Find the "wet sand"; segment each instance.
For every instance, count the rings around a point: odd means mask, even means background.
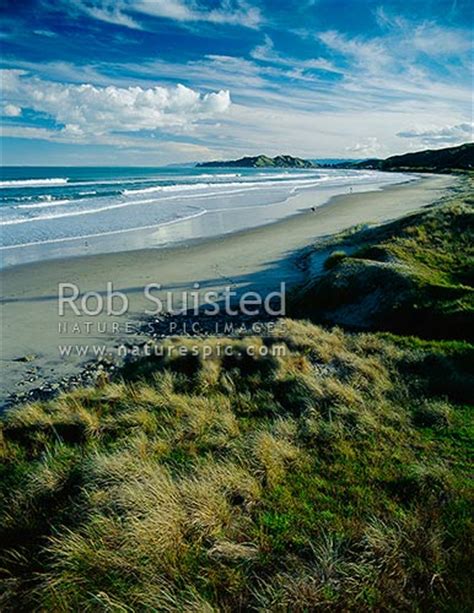
[[[112,351],[124,339],[134,342],[137,323],[145,318],[145,310],[155,306],[144,296],[143,287],[151,283],[161,284],[162,290],[153,294],[163,298],[165,291],[174,292],[176,305],[182,292],[192,290],[195,283],[199,283],[200,289],[221,292],[227,285],[239,292],[251,290],[264,294],[279,288],[281,281],[290,287],[302,279],[302,273],[296,264],[300,250],[311,243],[357,224],[385,222],[414,211],[435,201],[459,180],[454,177],[429,175],[412,182],[387,187],[382,190],[337,196],[313,212],[305,203],[303,212],[276,223],[207,240],[188,241],[173,247],[120,252],[120,239],[117,237],[117,253],[53,260],[8,268],[0,272],[2,296],[2,389],[0,393],[0,404],[12,392],[25,391],[45,381],[52,381],[78,372],[84,362],[93,360],[92,345],[104,345]],[[76,314],[67,308],[63,318],[58,315],[58,283],[75,283],[82,293],[95,290],[105,295],[108,281],[129,299],[129,311],[121,316]],[[66,358],[59,356],[58,345],[89,345],[87,356],[70,355]]]

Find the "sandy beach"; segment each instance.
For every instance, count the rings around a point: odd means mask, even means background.
[[[238,291],[246,290],[273,291],[284,281],[288,288],[301,280],[302,273],[297,264],[298,255],[304,246],[357,224],[384,222],[414,211],[439,199],[458,179],[452,176],[429,175],[408,183],[387,187],[382,190],[334,197],[326,204],[312,211],[306,205],[303,212],[276,223],[208,240],[188,241],[171,248],[147,249],[48,261],[7,268],[0,273],[2,289],[2,389],[0,399],[3,403],[10,393],[25,392],[45,381],[53,381],[77,372],[83,363],[92,360],[94,355],[61,357],[57,346],[69,343],[87,345],[102,344],[112,349],[125,339],[134,341],[137,322],[144,319],[144,309],[150,307],[143,294],[143,287],[150,283],[161,284],[161,292],[172,291],[179,295],[197,283],[207,290],[222,291],[227,285]],[[75,283],[82,293],[90,291],[104,292],[108,282],[112,282],[114,287],[127,295],[131,308],[122,316],[78,316],[70,312],[59,318],[57,298],[59,283]]]

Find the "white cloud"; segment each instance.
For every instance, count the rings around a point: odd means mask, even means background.
[[[269,36],[265,34],[264,42],[253,49],[250,53],[251,57],[258,61],[265,62],[279,66],[294,67],[293,75],[302,74],[303,70],[321,70],[329,72],[341,72],[331,62],[324,58],[297,59],[290,56],[284,56],[276,51],[273,42]]]
[[[40,30],[34,30],[33,32],[35,35],[50,38],[54,38],[58,36],[55,32],[48,30],[44,30],[38,29]]]
[[[407,26],[405,21],[395,17],[387,17],[384,12],[378,11],[379,21],[391,29],[384,37],[363,38],[357,37],[353,38],[336,31],[326,31],[315,36],[324,43],[333,57],[333,62],[337,65],[342,65],[343,79],[335,85],[339,93],[346,96],[347,104],[352,104],[357,101],[375,109],[388,107],[393,110],[403,107],[407,113],[414,109],[419,113],[428,113],[435,105],[445,116],[450,104],[452,110],[463,116],[470,112],[471,99],[470,74],[462,62],[443,61],[441,71],[438,64],[439,57],[429,62],[418,63],[421,45],[427,52],[428,44],[426,40],[423,45],[419,36],[428,32],[428,24]],[[440,57],[454,47],[454,41],[450,47],[446,41],[456,39],[460,49],[469,43],[465,33],[452,31],[447,28],[439,28],[430,23],[434,46],[437,40],[435,35],[439,34],[441,38]]]
[[[432,21],[426,20],[420,23],[416,23],[398,15],[391,14],[384,7],[379,7],[376,11],[376,19],[380,26],[388,30],[392,40],[397,39],[398,46],[407,47],[430,56],[456,56],[468,52],[472,47],[471,34],[466,30],[456,29],[439,25]]]
[[[2,113],[4,116],[11,117],[18,117],[21,115],[22,109],[19,107],[15,105],[11,104],[6,104],[3,108]]]
[[[210,8],[203,4],[201,6],[196,2],[187,3],[182,0],[130,0],[130,8],[134,11],[153,16],[166,17],[179,21],[204,21],[223,24],[240,25],[253,28],[257,26],[261,20],[260,11],[243,0],[238,0],[233,2],[230,0],[225,0],[219,3],[217,8]]]
[[[358,157],[383,157],[386,153],[386,148],[379,142],[377,137],[368,137],[362,141],[355,144],[346,148],[345,151]]]
[[[454,125],[439,127],[416,127],[398,132],[397,137],[415,139],[426,145],[435,145],[439,146],[460,144],[467,141],[472,142],[474,135],[473,131],[474,127],[474,123],[465,122]]]
[[[79,1],[80,2],[75,2],[76,6],[91,16],[101,21],[115,24],[134,29],[141,29],[140,23],[138,23],[128,15],[121,10],[120,3],[114,4],[106,2],[97,2],[96,5],[91,5],[83,3]]]
[[[1,74],[3,94],[6,99],[14,101],[24,107],[48,114],[63,126],[62,132],[72,140],[81,139],[89,135],[100,135],[118,132],[132,132],[160,130],[179,132],[188,129],[196,122],[208,119],[226,112],[231,104],[229,90],[224,90],[203,94],[182,85],[171,88],[161,87],[99,87],[89,84],[73,84],[52,82],[29,76],[22,71],[14,70],[4,70]],[[6,106],[14,107],[13,103]]]
[[[375,11],[378,25],[384,30],[383,35],[371,37],[352,37],[334,30],[318,33],[314,36],[325,45],[335,58],[334,63],[338,64],[342,59],[347,82],[356,89],[359,84],[368,93],[385,88],[388,93],[398,90],[406,94],[429,93],[438,89],[440,98],[448,97],[450,92],[442,90],[447,84],[455,98],[462,88],[465,96],[468,87],[460,88],[461,84],[470,84],[470,73],[472,69],[469,52],[472,48],[472,34],[468,29],[454,28],[427,21],[416,22],[388,12],[382,7]]]
[[[376,40],[365,40],[357,38],[351,38],[333,30],[319,33],[318,37],[328,48],[336,52],[349,57],[354,61],[356,65],[363,68],[366,72],[370,73],[380,69],[385,66],[390,62],[390,55],[381,41]]]
[[[11,84],[6,103],[47,113],[55,118],[62,128],[37,131],[11,123],[6,129],[12,135],[34,138],[67,142],[108,145],[120,151],[134,147],[146,161],[151,153],[165,161],[211,157],[230,157],[265,152],[273,155],[286,151],[305,157],[339,157],[345,151],[348,157],[380,157],[420,149],[420,145],[444,145],[468,140],[463,131],[471,117],[471,83],[461,61],[439,63],[440,56],[418,62],[419,54],[426,54],[408,32],[394,22],[383,37],[364,38],[333,31],[310,35],[325,44],[326,49],[313,58],[301,60],[284,54],[268,36],[246,57],[211,54],[185,61],[154,58],[142,62],[112,63],[98,62],[87,65],[73,65],[66,62],[33,63],[23,62],[16,65],[24,71],[8,71],[3,84]],[[200,12],[202,3],[179,2],[153,3],[155,13],[168,11],[168,18],[185,22],[191,20],[188,11]],[[143,27],[153,19],[140,20],[140,13],[124,7],[132,4],[119,0],[115,3],[96,0],[88,0],[88,6],[117,7]],[[158,74],[161,85],[178,80],[194,88],[154,87]],[[179,133],[179,142],[171,146],[162,133]],[[193,91],[197,82],[202,90],[216,92],[206,96]],[[339,72],[337,78],[328,79],[320,70]],[[238,6],[215,1],[219,10]],[[153,138],[153,130],[162,130],[158,138]],[[26,73],[39,74],[41,78],[33,78]],[[440,117],[448,127],[440,127]],[[232,92],[232,106],[227,89]]]
[[[423,126],[438,126],[440,116],[450,125],[460,124],[470,117],[471,88],[463,88],[460,83],[442,83],[422,74],[407,73],[396,77],[392,69],[386,74],[365,75],[363,68],[348,66],[343,78],[329,84],[310,74],[293,76],[290,67],[223,55],[211,55],[184,63],[172,63],[159,59],[138,64],[103,64],[76,66],[61,63],[35,64],[21,63],[22,71],[10,71],[4,81],[14,84],[7,101],[29,108],[24,101],[14,97],[15,83],[27,79],[35,82],[24,71],[43,74],[41,90],[48,90],[50,80],[89,82],[99,84],[94,88],[101,91],[129,91],[130,82],[143,92],[153,90],[151,84],[158,74],[161,80],[179,79],[189,83],[198,83],[208,91],[231,90],[233,102],[228,112],[219,115],[219,127],[215,122],[216,114],[203,121],[193,116],[186,126],[164,127],[163,131],[180,133],[181,150],[164,147],[162,139],[150,138],[150,134],[102,132],[98,116],[91,118],[92,130],[81,135],[77,129],[84,129],[84,123],[68,117],[68,128],[39,134],[25,132],[22,136],[67,142],[103,144],[123,149],[132,146],[143,151],[143,163],[149,163],[149,152],[167,162],[199,159],[192,146],[205,147],[211,152],[206,157],[231,158],[246,154],[266,152],[273,155],[286,151],[305,157],[340,157],[345,150],[348,157],[379,157],[420,149],[420,140],[403,139],[395,135],[413,124]],[[122,127],[122,110],[112,125]],[[376,137],[378,141],[367,140],[367,134]],[[74,88],[70,94],[75,101],[76,92]],[[10,131],[19,130],[11,125]],[[112,89],[106,86],[115,83]]]
[[[61,140],[61,138],[54,138],[55,134],[60,134],[44,128],[39,128],[26,126],[12,125],[2,125],[1,130],[1,137],[9,137],[30,139],[39,140]]]
[[[113,165],[121,164],[126,165],[157,165],[172,162],[178,162],[206,160],[216,156],[225,157],[218,149],[211,149],[204,145],[166,139],[159,141],[159,145],[154,139],[145,139],[129,135],[125,136],[107,135],[96,138],[90,137],[88,143],[83,143],[68,154],[68,163],[84,164]],[[7,125],[1,128],[2,137],[10,137],[38,141],[67,143],[71,141],[64,132],[41,128]],[[22,154],[21,161],[14,157],[7,163],[18,164],[30,163],[34,164],[39,161],[34,147],[28,147]],[[48,162],[60,165],[64,163],[64,158],[52,151],[48,158]],[[101,148],[97,150],[94,144],[100,144]],[[9,154],[5,149],[4,154]]]
[[[472,43],[464,33],[443,28],[431,23],[424,23],[414,29],[412,36],[413,46],[418,50],[430,56],[455,56],[465,53],[469,53]]]
[[[251,28],[257,27],[261,21],[261,15],[259,9],[250,5],[244,0],[222,0],[210,7],[203,2],[179,0],[67,0],[77,10],[85,13],[97,19],[135,29],[144,29],[150,27],[137,20],[140,16],[157,17],[170,19],[180,22],[206,22],[220,24],[238,25]]]

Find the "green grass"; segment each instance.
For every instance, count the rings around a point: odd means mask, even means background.
[[[351,255],[346,255],[339,249],[329,256],[324,267],[327,273],[314,280],[310,278],[293,300],[291,314],[310,318],[316,322],[343,325],[351,329],[367,329],[391,331],[400,334],[412,334],[426,338],[451,339],[456,338],[473,340],[474,300],[474,216],[470,186],[462,196],[458,195],[442,205],[378,228],[360,230],[342,237],[343,243],[338,247],[350,247]]]
[[[329,270],[333,268],[339,264],[344,260],[347,255],[343,250],[337,250],[332,252],[324,262],[324,269]]]
[[[378,256],[387,259],[393,258],[403,263],[414,271],[426,284],[441,285],[447,287],[455,287],[459,285],[471,285],[474,279],[472,258],[474,254],[473,241],[474,229],[472,205],[461,201],[457,201],[433,211],[416,216],[413,221],[400,232],[376,245]],[[373,248],[369,247],[354,255],[361,258],[367,254],[370,260],[370,253]]]
[[[438,382],[429,360],[445,360],[467,392],[472,382],[472,346],[464,342],[431,342],[380,334],[350,334],[292,320],[282,321],[265,345],[284,349],[284,354],[253,357],[246,355],[248,345],[264,346],[263,338],[229,339],[234,356],[147,359],[130,366],[117,381],[67,393],[51,401],[31,404],[11,410],[4,419],[1,442],[1,611],[201,611],[422,610],[471,611],[473,601],[469,586],[468,545],[472,530],[469,450],[473,442],[471,409],[448,377]],[[186,339],[183,344],[212,342]]]

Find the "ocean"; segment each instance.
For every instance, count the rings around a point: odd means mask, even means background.
[[[180,240],[215,236],[275,221],[296,213],[309,205],[318,206],[337,193],[376,189],[388,184],[406,181],[407,175],[370,171],[319,169],[237,169],[182,167],[149,168],[75,167],[3,167],[0,176],[0,255],[2,267],[54,257],[69,256],[168,245]],[[294,197],[307,194],[307,202]]]

